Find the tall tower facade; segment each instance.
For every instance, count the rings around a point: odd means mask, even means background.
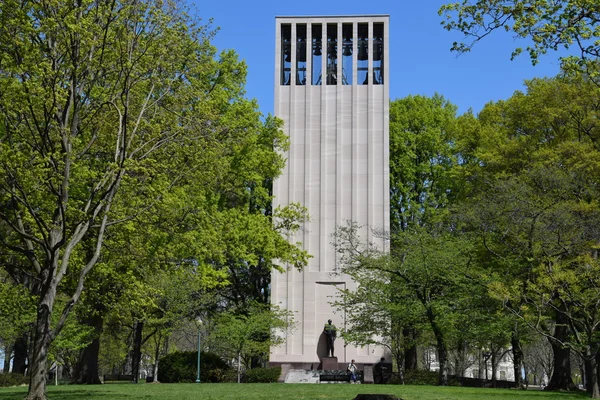
[[[353,289],[357,286],[350,277],[336,273],[339,269],[339,257],[332,245],[332,235],[337,227],[353,220],[363,227],[361,238],[372,241],[386,251],[390,243],[372,236],[371,228],[389,230],[389,66],[388,15],[368,15],[364,16],[276,17],[275,82],[275,115],[284,121],[284,130],[291,140],[285,170],[274,184],[274,207],[297,202],[308,208],[310,220],[291,241],[300,242],[312,256],[307,267],[302,272],[289,267],[285,273],[274,272],[272,276],[271,302],[293,312],[297,328],[288,333],[285,344],[271,349],[270,361],[274,364],[288,364],[295,367],[316,369],[321,359],[326,356],[326,344],[322,329],[329,318],[340,329],[346,328],[346,314],[331,305],[342,289]],[[361,364],[379,361],[384,349],[371,346],[360,348],[346,345],[339,336],[335,343],[335,355],[341,364],[354,359]]]

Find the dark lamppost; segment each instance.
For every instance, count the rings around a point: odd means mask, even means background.
[[[197,359],[197,376],[196,383],[201,383],[200,376],[200,371],[201,351],[201,330],[202,320],[198,317],[196,320],[198,331],[198,338]]]

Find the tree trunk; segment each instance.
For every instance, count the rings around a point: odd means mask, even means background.
[[[553,343],[555,341],[552,341],[552,347],[554,356],[554,367],[552,376],[545,390],[575,390],[576,388],[571,377],[570,354],[570,348],[563,348],[559,345]]]
[[[440,343],[439,338],[437,341],[437,351],[439,367],[438,386],[447,386],[448,382],[447,357],[447,351],[446,347],[444,343]]]
[[[94,327],[95,333],[93,341],[81,351],[80,356],[75,368],[71,383],[84,384],[100,384],[102,383],[99,377],[99,371],[98,366],[100,343],[100,336],[103,324],[103,318],[95,313],[88,321],[88,326]]]
[[[46,400],[47,360],[48,352],[52,339],[50,333],[50,324],[52,309],[55,298],[55,288],[49,288],[43,299],[38,306],[33,347],[33,352],[30,364],[30,382],[29,389],[26,400]]]
[[[160,333],[157,337],[155,351],[155,360],[153,368],[153,383],[158,383],[158,373],[159,363],[160,353],[161,341],[161,337]]]
[[[403,328],[404,343],[408,343],[404,352],[404,370],[416,370],[418,367],[418,355],[417,351],[416,338],[417,334],[415,328]]]
[[[466,369],[466,363],[465,359],[466,351],[466,344],[464,340],[459,340],[456,354],[455,365],[455,375],[459,377],[464,377]]]
[[[519,335],[514,329],[511,335],[512,354],[513,356],[513,362],[515,385],[516,389],[525,389],[522,381],[522,371],[523,361],[524,357]]]
[[[237,382],[238,384],[241,383],[241,352],[238,352],[238,362],[237,369],[238,367],[237,374]]]
[[[136,321],[134,327],[133,343],[132,356],[132,368],[133,382],[138,384],[140,361],[141,363],[141,350],[143,339],[142,335],[144,323],[141,321]]]
[[[492,373],[491,371],[492,377],[492,387],[495,388],[497,387],[497,362],[498,364],[497,357],[497,350],[496,348],[492,346],[491,348],[492,350],[491,359]]]
[[[404,385],[404,364],[405,366],[404,357],[404,351],[402,351],[399,347],[395,347],[396,351],[392,351],[392,356],[394,359],[398,368],[399,383]]]
[[[4,363],[2,372],[5,373],[9,373],[10,371],[10,365],[11,365],[10,361],[11,361],[14,344],[7,344],[4,349]]]
[[[15,341],[13,348],[14,353],[12,373],[25,374],[28,367],[27,361],[28,351],[28,335],[29,334],[25,333]]]
[[[478,379],[483,379],[484,373],[484,366],[487,362],[485,359],[485,355],[484,355],[482,350],[479,350],[478,355]],[[487,365],[485,365],[485,368],[487,368]]]
[[[159,383],[158,377],[159,365],[159,361],[160,360],[156,359],[153,369],[153,377],[152,382],[155,383]]]
[[[447,348],[443,332],[441,328],[436,321],[435,315],[431,307],[427,307],[427,315],[437,343],[437,353],[439,369],[438,382],[438,386],[447,386],[448,382],[448,378],[447,363],[448,355]]]
[[[555,340],[549,339],[553,352],[554,358],[554,364],[552,376],[545,389],[546,390],[565,390],[569,391],[578,389],[571,379],[570,350],[568,347],[563,348],[558,342],[558,340],[564,342],[568,340],[569,330],[563,314],[559,312],[556,315],[556,324],[554,336],[557,340]]]
[[[587,357],[584,361],[585,365],[586,377],[586,388],[587,392],[591,395],[591,398],[600,398],[600,391],[598,385],[598,377],[597,362],[594,357]]]
[[[405,376],[404,371],[405,371],[401,363],[400,365],[399,363],[400,367],[398,367],[398,376],[400,384],[404,385],[405,383]],[[385,377],[381,378],[385,381]]]

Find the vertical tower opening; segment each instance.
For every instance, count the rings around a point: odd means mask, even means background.
[[[353,47],[353,31],[352,33],[353,25],[351,24],[342,24],[342,85],[352,85],[353,59],[352,61]]]
[[[366,85],[369,83],[368,70],[368,60],[369,56],[368,47],[368,23],[358,23],[358,36],[357,43],[358,47],[357,62],[357,79],[358,83],[362,85]]]
[[[374,23],[373,26],[373,84],[384,84],[384,74],[383,63],[384,59],[383,48],[384,48],[383,43],[383,23]]]
[[[297,24],[296,27],[296,75],[297,73],[296,82],[297,85],[306,85],[307,70],[306,69],[307,59],[306,52],[307,28],[305,24]]]
[[[291,77],[291,24],[282,24],[281,27],[281,85],[290,85]]]
[[[337,85],[337,42],[338,38],[337,31],[337,24],[327,24],[327,62],[326,69],[327,85]]]
[[[311,77],[313,85],[321,85],[321,78],[322,44],[322,24],[311,24],[312,46],[312,60]]]

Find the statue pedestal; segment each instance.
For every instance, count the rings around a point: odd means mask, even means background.
[[[322,359],[322,370],[337,370],[338,368],[338,361],[337,357],[325,357],[323,358]]]
[[[374,382],[373,366],[371,365],[365,365],[363,371],[363,383],[368,384],[373,384]]]
[[[285,377],[285,383],[314,383],[318,384],[320,380],[319,379],[319,374],[317,370],[292,369],[288,371]]]

